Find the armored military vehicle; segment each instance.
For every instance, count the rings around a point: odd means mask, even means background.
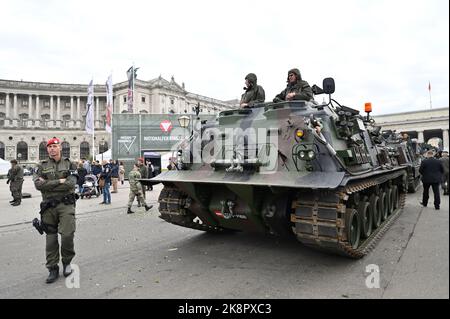
[[[359,111],[340,104],[330,97],[335,88],[333,78],[323,80],[323,89],[313,85],[314,94],[328,94],[329,102],[320,104],[314,101],[285,101],[277,103],[264,103],[251,108],[222,111],[214,121],[196,123],[191,135],[178,149],[178,169],[164,172],[152,180],[165,184],[159,196],[159,210],[161,218],[172,224],[210,232],[233,231],[248,231],[291,236],[307,246],[359,259],[369,252],[403,209],[408,183],[408,168],[403,157],[406,153],[394,149],[384,138],[370,117],[371,105],[367,105],[367,115],[361,115]]]
[[[382,134],[386,142],[386,146],[390,148],[390,152],[395,152],[398,159],[399,164],[407,166],[407,173],[408,193],[415,193],[417,188],[420,184],[420,178],[421,176],[419,171],[422,158],[421,153],[421,149],[420,145],[416,139],[412,139],[406,134],[401,134],[394,131],[389,130],[387,131],[383,131]]]

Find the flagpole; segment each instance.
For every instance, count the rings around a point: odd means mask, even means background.
[[[92,156],[92,161],[95,161],[95,99],[94,82],[92,85],[92,103],[93,108],[92,112],[93,120],[92,140],[92,144],[93,146],[92,150],[93,158]]]
[[[429,90],[429,94],[430,104],[430,109],[432,109],[432,105],[431,90],[431,84],[429,81],[429,88],[428,86]]]
[[[132,73],[132,108],[134,114],[135,112],[134,108],[135,92],[135,67],[134,62],[133,60]]]

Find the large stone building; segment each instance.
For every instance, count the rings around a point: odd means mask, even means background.
[[[0,80],[0,158],[8,160],[15,158],[19,160],[23,165],[37,162],[47,157],[46,146],[46,141],[54,136],[62,139],[63,155],[75,159],[92,156],[92,135],[87,134],[84,129],[88,86],[79,84],[48,83],[4,80]],[[183,114],[192,111],[193,106],[200,105],[202,114],[215,114],[222,110],[235,107],[237,101],[230,101],[226,102],[192,93],[186,91],[184,84],[180,85],[176,83],[173,76],[169,82],[160,76],[150,81],[135,80],[135,93],[133,113]],[[105,131],[106,85],[94,85],[95,118],[94,151],[96,155],[107,150],[111,144],[111,135]],[[128,112],[127,102],[128,82],[123,82],[113,85],[113,113],[123,113]]]

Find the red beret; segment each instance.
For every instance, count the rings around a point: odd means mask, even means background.
[[[56,144],[60,144],[60,140],[58,138],[54,137],[54,138],[49,139],[47,143],[47,148],[49,145]]]

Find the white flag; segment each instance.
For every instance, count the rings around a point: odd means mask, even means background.
[[[112,112],[113,98],[112,79],[112,75],[110,75],[107,80],[106,83],[106,96],[107,100],[106,107],[106,121],[105,128],[108,133],[112,132],[111,124],[112,126]]]
[[[88,94],[86,108],[87,108],[86,119],[85,129],[88,134],[94,134],[94,91],[93,80],[91,80],[88,87]]]

